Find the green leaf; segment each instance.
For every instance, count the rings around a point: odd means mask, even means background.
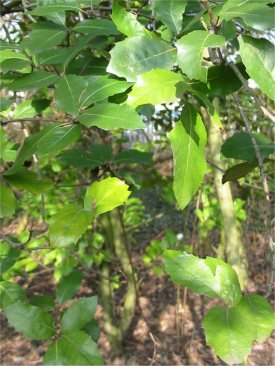
[[[63,334],[62,337],[50,345],[44,357],[43,364],[45,366],[75,366],[84,365],[95,366],[104,365],[103,359],[99,352],[96,344],[89,335],[82,331],[70,331],[70,332]]]
[[[92,296],[94,297],[83,298],[79,300],[74,303],[67,309],[62,318],[61,322],[61,326],[62,332],[80,330],[91,320],[93,319],[97,306],[97,296]]]
[[[16,201],[15,196],[12,190],[6,186],[0,185],[0,217],[10,217],[14,215],[15,211],[15,207]]]
[[[84,92],[81,96],[80,101],[80,108],[91,105],[91,104],[105,99],[111,96],[125,91],[133,85],[130,83],[111,78],[108,76],[102,76],[91,82],[87,87]]]
[[[1,63],[7,60],[12,59],[17,59],[27,61],[29,62],[30,61],[28,57],[24,54],[16,51],[17,50],[6,49],[2,50],[1,48],[0,53],[0,63]]]
[[[54,299],[46,295],[40,295],[32,298],[31,297],[30,304],[33,305],[34,305],[41,308],[46,311],[53,311],[55,307]]]
[[[25,169],[20,169],[16,174],[10,175],[5,176],[5,178],[10,184],[19,189],[23,189],[36,194],[40,194],[47,191],[53,186],[51,181],[48,179],[38,179],[37,174],[31,171],[29,171]]]
[[[137,21],[137,17],[131,12],[127,12],[126,9],[119,5],[119,2],[116,0],[113,3],[112,13],[111,17],[118,30],[122,33],[129,37],[140,36],[145,36],[152,37],[153,33],[147,30],[142,24]]]
[[[21,167],[25,160],[29,159],[33,154],[37,154],[41,157],[43,156],[56,154],[58,152],[71,144],[77,140],[80,136],[80,129],[79,125],[72,125],[62,126],[57,123],[49,123],[41,130],[37,133],[35,133],[25,139],[22,147],[19,151],[15,163],[9,170],[5,172],[5,175],[10,175],[16,173],[20,167]]]
[[[74,75],[64,75],[64,77],[57,82],[56,87],[55,95],[58,106],[66,112],[71,114],[74,116],[78,115],[80,107],[80,97],[87,87],[87,81],[82,78],[82,77]]]
[[[163,41],[143,36],[136,36],[128,38],[123,41],[116,43],[114,48],[110,52],[111,56],[111,60],[107,68],[108,72],[125,78],[129,81],[135,81],[138,75],[142,74],[155,68],[170,69],[172,68],[176,61],[176,49]]]
[[[106,145],[94,144],[90,144],[90,151],[86,151],[82,149],[75,149],[67,151],[61,155],[57,158],[62,162],[73,166],[77,168],[94,168],[103,165],[108,161],[112,159],[112,148]]]
[[[83,329],[83,332],[84,330],[86,334],[87,332],[95,342],[97,342],[99,338],[100,334],[100,329],[98,324],[96,320],[94,319],[93,319],[87,323]]]
[[[69,5],[67,1],[62,2],[64,3],[62,4],[58,3],[54,4],[55,3],[49,3],[48,5],[44,6],[40,6],[30,12],[31,15],[40,16],[46,16],[49,14],[56,13],[54,12],[66,11],[68,10],[77,12],[81,11],[81,10],[76,1],[70,1]]]
[[[219,35],[211,34],[206,31],[198,30],[194,31],[189,33],[181,38],[177,41],[176,46],[178,50],[178,56],[177,60],[179,65],[183,72],[189,77],[193,79],[201,80],[203,82],[207,82],[207,68],[201,64],[204,56],[205,48],[210,47],[217,47],[222,46],[225,42],[225,38]]]
[[[259,85],[260,89],[272,99],[275,100],[275,75],[274,58],[275,48],[272,43],[265,39],[256,39],[252,37],[247,36],[243,36],[238,38],[240,46],[240,54],[243,62],[250,77]]]
[[[10,245],[4,242],[1,242],[0,247],[0,276],[4,273],[14,265],[19,257],[21,253],[21,249],[12,247]]]
[[[88,34],[91,36],[104,36],[115,35],[119,34],[114,24],[111,20],[105,19],[87,19],[89,20],[84,20],[76,24],[76,25],[73,29],[75,32]]]
[[[28,50],[29,51],[33,54],[39,53],[40,51],[44,51],[48,49],[50,49],[60,44],[64,39],[66,35],[66,32],[62,29],[53,29],[47,28],[49,29],[35,30],[33,31],[26,37],[21,41],[20,46],[24,49]]]
[[[119,153],[114,157],[114,163],[119,164],[134,164],[151,163],[152,161],[152,153],[148,152],[138,151],[140,150],[129,149],[131,150],[126,150]]]
[[[105,212],[110,211],[119,206],[124,204],[130,194],[129,187],[126,183],[117,178],[113,178],[109,177],[101,181],[93,183],[87,190],[85,195],[84,202],[84,206],[86,210],[94,209],[93,210],[95,217]]]
[[[67,300],[71,299],[77,292],[81,284],[83,276],[81,271],[77,270],[73,270],[69,275],[62,277],[62,278],[57,286],[56,291],[56,297],[58,301],[60,304],[64,304]]]
[[[81,206],[72,204],[67,205],[60,211],[50,219],[49,225],[49,229],[50,241],[52,246],[57,248],[68,247],[74,244],[76,244],[81,237],[86,231],[88,227],[91,223],[93,219],[93,215],[89,212],[83,209]]]
[[[56,65],[64,63],[72,53],[72,48],[54,48],[56,49],[52,49],[41,52],[39,54],[35,55],[35,60],[38,66],[39,65],[49,64],[52,65]]]
[[[22,288],[17,284],[6,281],[0,281],[0,304],[1,309],[4,309],[10,305],[18,301],[19,300],[23,301],[26,299],[26,295]]]
[[[9,322],[18,332],[22,332],[26,338],[38,340],[42,340],[51,338],[55,333],[54,325],[53,323],[54,321],[53,317],[38,307],[24,303],[19,301],[9,306],[4,309],[4,310]]]
[[[0,108],[0,112],[6,111],[11,105],[12,105],[13,101],[9,99],[5,99],[3,98],[1,99]],[[0,131],[4,130],[3,129],[1,125],[0,127]],[[1,149],[1,145],[0,147]]]
[[[145,127],[145,126],[139,115],[130,107],[126,105],[120,105],[108,103],[103,103],[97,105],[94,107],[87,109],[84,113],[80,115],[79,120],[82,124],[88,127],[96,126],[106,131],[120,128],[132,130],[137,129],[141,129]]]
[[[9,143],[8,140],[7,135],[5,131],[1,125],[0,127],[0,159],[4,159],[5,152],[7,148]]]
[[[220,298],[227,302],[228,304],[233,305],[237,304],[241,298],[241,291],[240,286],[236,272],[231,266],[220,259],[208,257],[206,259],[202,259],[187,253],[183,253],[173,250],[166,250],[164,254],[164,262],[165,268],[173,281],[183,286],[187,287],[193,291],[213,298]]]
[[[253,163],[245,162],[236,165],[226,170],[226,171],[223,176],[222,181],[223,184],[229,181],[234,181],[245,176],[252,171],[258,166],[258,163]]]
[[[190,104],[186,104],[181,113],[181,119],[175,126],[168,136],[170,141],[173,154],[174,164],[174,180],[173,187],[176,198],[181,209],[185,208],[191,199],[193,194],[197,191],[202,181],[207,168],[205,154],[204,150],[207,138],[205,128],[200,116]]]
[[[224,5],[219,15],[221,19],[230,20],[236,18],[242,18],[246,25],[254,29],[261,31],[265,31],[274,27],[274,9],[266,5],[267,1],[253,1],[249,0],[239,1],[234,0],[232,1],[227,1]]]
[[[180,98],[183,93],[183,87],[181,87],[185,79],[181,75],[171,71],[160,69],[155,69],[145,73],[137,76],[137,80],[132,90],[128,95],[127,104],[135,108],[140,105],[147,104],[153,104],[172,103],[176,101],[179,96]],[[184,84],[187,89],[187,85],[184,82]]]
[[[41,99],[39,100],[27,100],[23,102],[17,106],[16,107],[13,113],[13,118],[16,119],[30,118],[35,116],[40,113],[49,106],[50,102],[49,100],[45,99]]]
[[[258,295],[251,295],[249,296],[243,296],[240,302],[232,308],[226,308],[216,307],[210,310],[206,315],[203,322],[206,334],[206,341],[214,350],[217,355],[224,361],[230,365],[242,363],[246,359],[250,352],[253,340],[263,341],[268,337],[272,330],[274,323],[274,317],[271,305],[262,297]]]
[[[157,18],[158,19],[162,21],[171,31],[178,34],[181,31],[182,27],[182,15],[185,10],[186,4],[187,6],[187,0],[170,0],[168,3],[167,0],[155,0],[155,10]]]
[[[249,134],[245,132],[237,132],[233,136],[226,140],[221,149],[221,153],[227,158],[232,158],[247,161],[251,163],[258,161],[254,147],[251,139]],[[263,159],[268,157],[270,154],[274,153],[274,145],[268,138],[263,135],[259,133],[253,133],[254,138],[256,141],[260,152]]]
[[[16,80],[9,84],[9,88],[12,90],[17,91],[25,90],[38,89],[42,88],[54,83],[58,80],[58,76],[50,72],[44,71],[34,71],[34,72],[27,74],[24,75],[16,79]]]
[[[232,93],[238,90],[242,87],[242,83],[237,76],[230,66],[224,65],[217,65],[208,69],[208,80],[207,80],[211,96],[224,96]]]

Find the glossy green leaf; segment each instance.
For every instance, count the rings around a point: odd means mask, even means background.
[[[95,366],[104,365],[103,359],[99,352],[96,344],[89,335],[82,331],[72,331],[64,334],[56,341],[49,346],[47,351],[44,357],[43,364],[45,366],[75,366],[84,365]]]
[[[78,115],[80,107],[80,98],[82,94],[87,88],[87,81],[80,76],[72,75],[64,75],[64,77],[57,82],[56,87],[55,95],[57,103],[61,109],[68,113],[72,114],[74,116]]]
[[[50,241],[52,246],[57,248],[68,247],[74,244],[76,244],[81,237],[86,231],[88,227],[92,222],[94,216],[89,212],[85,210],[80,206],[75,204],[69,204],[51,218],[49,224],[49,231]]]
[[[38,178],[36,173],[25,169],[20,169],[16,174],[10,175],[5,176],[5,178],[10,184],[19,189],[23,189],[32,193],[39,194],[43,193],[47,191],[53,186],[52,182],[48,179],[40,179]]]
[[[233,136],[226,140],[221,149],[221,153],[227,158],[231,158],[248,161],[248,162],[252,163],[258,160],[256,154],[252,141],[249,134],[245,132],[237,132]],[[274,153],[274,149],[275,147],[273,143],[265,136],[259,133],[253,133],[254,138],[256,141],[260,152],[263,159]]]
[[[58,284],[56,290],[56,297],[58,301],[60,304],[64,304],[67,300],[71,299],[77,292],[80,287],[82,281],[83,275],[82,277],[82,272],[78,270],[73,270],[71,273],[66,276],[62,277],[62,278]]]
[[[220,259],[208,257],[204,260],[193,255],[172,250],[167,250],[164,254],[164,262],[165,268],[173,281],[183,286],[187,287],[193,291],[213,298],[220,298],[227,302],[228,304],[233,305],[237,304],[241,298],[241,291],[240,286],[236,272],[231,266]]]
[[[137,76],[137,80],[132,90],[128,95],[127,104],[135,108],[140,105],[147,104],[153,104],[172,103],[176,101],[177,97],[181,97],[185,88],[188,86],[184,83],[184,79],[181,75],[171,71],[160,69],[155,69],[145,73]]]
[[[147,30],[141,23],[137,21],[137,16],[135,15],[131,12],[125,11],[127,10],[118,4],[120,3],[116,0],[113,3],[112,13],[111,17],[118,30],[122,33],[129,37],[140,36],[145,36],[152,37],[153,33]]]
[[[190,201],[193,195],[197,190],[202,182],[207,168],[205,155],[205,151],[204,151],[207,138],[205,127],[199,115],[191,105],[186,104],[182,111],[180,120],[169,134],[169,138],[173,154],[174,164],[174,180],[173,187],[176,198],[181,209],[185,208]]]
[[[15,196],[12,190],[6,186],[2,185],[0,185],[0,217],[12,217],[15,212],[15,205],[16,203]]]
[[[124,204],[130,194],[129,187],[125,182],[117,178],[113,178],[109,177],[101,181],[93,183],[87,190],[85,195],[84,202],[84,206],[86,210],[94,209],[93,210],[95,217],[105,212],[110,211],[119,206]]]
[[[167,0],[155,0],[155,10],[157,18],[158,19],[162,21],[171,31],[175,33],[179,33],[181,31],[182,27],[182,14],[184,13],[186,5],[187,5],[187,0],[170,0],[168,3]]]
[[[52,337],[55,333],[54,325],[53,324],[54,320],[53,317],[38,307],[18,301],[15,303],[8,306],[4,310],[9,322],[18,332],[22,332],[25,337],[30,339],[41,340],[48,339]]]
[[[145,127],[145,126],[139,115],[130,107],[126,105],[120,105],[108,103],[103,103],[97,105],[94,107],[87,109],[84,113],[80,115],[79,120],[82,124],[88,127],[96,126],[106,131],[120,128],[132,130],[137,129],[141,129]]]
[[[12,247],[10,245],[4,242],[0,242],[0,276],[4,273],[14,265],[19,257],[21,253],[21,249]]]
[[[34,71],[34,72],[27,74],[24,75],[16,79],[16,80],[9,84],[9,88],[12,90],[17,91],[25,90],[38,89],[42,88],[54,83],[58,80],[58,76],[50,72],[44,71]]]
[[[252,171],[258,166],[258,163],[255,163],[245,162],[236,165],[226,170],[226,171],[223,176],[222,181],[223,184],[229,181],[234,181],[245,176]]]
[[[10,305],[18,301],[18,300],[23,301],[26,299],[26,295],[22,288],[18,285],[18,284],[6,281],[0,281],[0,304],[1,309],[4,309]]]
[[[142,74],[155,68],[167,69],[170,70],[176,61],[176,49],[163,41],[143,36],[136,36],[128,38],[123,41],[116,43],[114,48],[110,52],[111,56],[111,60],[106,70],[111,73],[125,78],[129,81],[135,81],[138,75]]]
[[[275,63],[274,58],[275,48],[272,43],[265,39],[256,39],[252,37],[247,36],[243,36],[238,38],[240,46],[240,54],[243,62],[250,77],[256,81],[262,91],[268,95],[271,99],[275,100]]]
[[[64,163],[71,165],[77,168],[94,168],[100,166],[104,164],[112,159],[112,148],[106,145],[95,144],[89,145],[90,151],[86,151],[82,149],[75,149],[67,151],[59,156],[59,160]]]
[[[73,29],[73,31],[81,33],[89,34],[91,36],[106,36],[119,34],[114,24],[111,20],[105,19],[87,19],[89,20],[84,20],[76,24],[76,25]]]
[[[82,298],[74,303],[67,309],[62,317],[61,326],[62,332],[80,330],[91,320],[93,319],[97,306],[97,296]]]
[[[230,20],[236,18],[242,18],[246,25],[260,31],[265,31],[274,27],[274,9],[266,5],[267,1],[254,1],[249,0],[239,1],[234,0],[232,1],[227,1],[224,5],[219,15],[221,19]]]
[[[62,29],[63,30],[57,29],[52,29],[48,28],[50,29],[35,30],[29,33],[28,37],[25,37],[21,43],[20,44],[21,47],[29,51],[33,54],[39,53],[40,51],[44,51],[48,49],[50,49],[60,44],[64,39],[66,35],[66,32]]]
[[[139,150],[130,149],[121,152],[117,154],[114,158],[114,163],[119,164],[134,164],[151,163],[152,161],[152,153],[148,152],[139,151]]]
[[[178,50],[178,56],[177,60],[179,65],[183,72],[189,77],[193,79],[201,80],[203,82],[207,82],[207,73],[208,69],[202,64],[205,48],[212,47],[218,47],[222,46],[225,42],[225,37],[218,35],[208,33],[210,32],[199,30],[191,32],[181,38],[177,41],[176,46]]]
[[[206,315],[203,322],[203,326],[205,329],[207,342],[214,350],[217,355],[224,361],[230,365],[242,363],[246,359],[250,352],[254,340],[263,341],[269,336],[274,325],[274,317],[271,305],[262,297],[258,295],[251,295],[249,296],[243,296],[240,302],[232,308],[226,308],[216,307],[210,310]]]
[[[121,93],[125,91],[133,85],[127,82],[111,78],[108,76],[102,76],[88,84],[80,99],[80,107],[88,106],[94,103],[105,99],[115,94]]]

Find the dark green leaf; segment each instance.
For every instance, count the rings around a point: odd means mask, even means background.
[[[4,177],[10,184],[19,189],[23,189],[33,193],[38,194],[48,191],[52,186],[52,182],[48,179],[40,179],[38,178],[36,173],[29,171],[25,169],[21,169],[12,175],[8,175]]]
[[[253,170],[258,166],[258,163],[253,163],[246,162],[239,164],[227,169],[223,176],[222,181],[223,184],[229,181],[233,181],[243,177],[245,176]]]
[[[129,81],[135,81],[138,75],[142,74],[155,68],[167,69],[170,70],[176,61],[176,49],[173,47],[160,40],[154,39],[144,36],[137,36],[128,38],[123,41],[116,43],[114,48],[110,52],[111,56],[111,60],[106,71],[125,78]]]
[[[78,270],[73,270],[70,274],[62,278],[57,286],[56,291],[56,297],[57,299],[60,304],[64,304],[67,300],[71,299],[77,292],[81,284],[83,276],[82,277],[82,272]]]
[[[214,96],[224,96],[232,93],[240,89],[242,85],[241,81],[239,79],[235,73],[230,66],[222,65],[217,65],[219,66],[214,66],[208,69],[208,83],[211,95]]]
[[[63,334],[62,337],[50,345],[44,357],[43,365],[48,366],[75,366],[84,365],[95,366],[104,365],[103,359],[99,352],[96,344],[89,335],[82,331],[70,331],[70,332]]]
[[[81,206],[72,204],[67,205],[59,212],[50,219],[49,226],[49,232],[51,245],[58,248],[67,247],[77,243],[80,238],[85,232],[90,224],[91,224],[93,219],[93,215],[89,212],[83,209]]]
[[[41,296],[36,296],[31,299],[30,302],[31,305],[34,305],[41,308],[46,311],[53,311],[55,307],[55,306],[53,298],[50,297],[46,295],[39,295]]]
[[[15,212],[15,205],[16,203],[15,196],[12,190],[6,186],[0,185],[0,217],[12,217]]]
[[[72,50],[71,48],[54,48],[56,49],[52,49],[41,52],[35,56],[36,63],[39,65],[49,64],[52,65],[62,64],[63,63],[70,57]]]
[[[21,252],[22,251],[18,248],[11,247],[9,244],[2,242],[0,244],[0,275],[1,275],[7,271],[7,270],[13,266],[19,257]]]
[[[4,309],[4,310],[9,322],[18,332],[22,332],[26,338],[38,340],[42,340],[51,338],[55,333],[54,325],[53,324],[54,321],[53,317],[38,307],[24,303],[19,301],[9,306]]]
[[[104,130],[111,130],[120,128],[127,129],[141,129],[145,127],[145,126],[139,115],[130,107],[126,105],[120,105],[108,103],[103,103],[95,106],[95,107],[87,109],[84,113],[80,115],[79,120],[82,124],[88,127],[96,126]]]
[[[17,284],[6,281],[0,281],[0,300],[1,308],[3,309],[16,302],[19,300],[23,301],[26,299],[26,295],[22,288]]]
[[[44,71],[36,71],[31,73],[27,74],[24,75],[16,79],[16,80],[9,84],[9,88],[12,90],[17,91],[24,90],[39,89],[47,86],[54,83],[58,80],[58,76],[50,72]]]
[[[20,44],[21,47],[28,50],[29,51],[33,54],[39,53],[40,51],[44,51],[48,49],[50,49],[60,44],[64,39],[66,35],[66,32],[62,29],[52,29],[48,29],[36,30],[32,31],[27,37],[26,36]]]
[[[89,20],[84,20],[78,23],[77,24],[73,29],[76,32],[88,34],[91,36],[104,35],[106,36],[119,34],[114,24],[111,20],[105,19],[87,19]]]
[[[89,321],[93,319],[97,306],[97,298],[95,295],[94,297],[82,298],[74,303],[67,309],[62,318],[61,323],[62,332],[81,330]]]
[[[152,153],[148,152],[143,152],[138,150],[134,150],[130,149],[131,150],[126,150],[119,153],[114,157],[114,162],[117,164],[132,164],[151,163],[152,161]]]

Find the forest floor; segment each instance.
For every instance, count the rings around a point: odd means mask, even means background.
[[[132,366],[221,365],[225,365],[219,358],[214,355],[210,348],[206,346],[203,329],[201,325],[203,314],[218,302],[189,292],[184,295],[184,291],[179,289],[165,276],[155,276],[151,268],[144,264],[141,258],[146,247],[152,239],[158,239],[162,238],[167,228],[177,230],[182,223],[182,218],[178,212],[172,212],[162,218],[151,223],[149,228],[144,226],[133,236],[136,242],[133,246],[133,260],[141,280],[139,288],[139,303],[130,329],[125,340],[123,356],[112,359],[108,340],[102,329],[99,344],[102,353],[105,359],[106,365],[121,366],[127,365]],[[5,316],[1,313],[1,359],[0,364],[4,366],[35,366],[42,365],[42,359],[48,342],[28,341],[7,324]],[[264,237],[257,231],[245,231],[243,239],[248,251],[250,267],[249,272],[249,283],[247,289],[247,293],[256,293],[264,295],[267,288],[266,247]],[[17,280],[30,296],[43,294],[54,295],[54,284],[51,270],[47,271],[43,268],[33,277],[21,277]],[[275,365],[275,331],[272,335],[264,344],[254,344],[247,366],[270,366]],[[89,273],[85,278],[79,296],[90,296],[97,293],[97,275]],[[101,307],[99,306],[96,316],[102,328]],[[159,212],[159,207],[155,204],[153,215]],[[274,298],[267,299],[274,305]],[[209,239],[215,241],[216,237]],[[189,231],[193,231],[191,225]],[[194,241],[199,240],[195,236]]]

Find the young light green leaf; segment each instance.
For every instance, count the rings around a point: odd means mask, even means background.
[[[136,129],[141,129],[145,127],[145,125],[135,110],[130,107],[126,105],[120,105],[108,103],[103,103],[97,105],[94,107],[87,109],[84,113],[80,115],[79,120],[81,123],[87,127],[96,126],[106,131],[120,128],[133,130]]]
[[[5,314],[7,317],[9,322],[18,332],[22,332],[26,338],[38,340],[42,340],[51,338],[55,333],[54,325],[54,321],[53,317],[38,307],[18,301],[15,303],[10,305],[4,309]]]
[[[107,71],[114,74],[125,78],[129,81],[135,81],[138,75],[142,74],[155,68],[167,69],[170,70],[176,61],[176,49],[163,41],[156,39],[152,39],[145,36],[136,36],[128,38],[123,41],[116,43],[114,48],[110,52],[111,56],[111,60],[107,68]]]
[[[87,86],[80,99],[80,108],[91,105],[91,104],[105,99],[115,94],[122,93],[132,86],[132,83],[130,83],[111,78],[108,76],[102,76],[93,81],[89,84]]]
[[[32,103],[34,101],[30,100],[27,100],[16,106],[13,113],[13,118],[16,119],[25,118],[29,118],[33,117],[38,114],[35,107]]]
[[[57,103],[61,109],[68,113],[72,114],[73,116],[77,116],[79,112],[80,106],[80,98],[86,89],[88,84],[86,80],[79,76],[75,75],[64,75],[63,78],[58,81],[56,85],[55,95]]]
[[[6,186],[0,185],[0,217],[12,217],[15,212],[15,207],[16,201],[15,196],[12,190]]]
[[[71,305],[66,311],[62,317],[61,326],[62,332],[80,330],[91,320],[93,319],[97,306],[97,296],[92,296],[94,297],[82,298]]]
[[[137,21],[136,16],[131,12],[125,11],[127,10],[118,4],[120,3],[116,0],[113,3],[112,13],[111,17],[118,30],[129,37],[139,36],[144,36],[153,37],[153,33],[147,30],[142,24]]]
[[[200,294],[215,298],[221,298],[231,305],[237,304],[241,298],[241,291],[240,286],[236,272],[231,266],[220,259],[208,257],[205,260],[192,255],[172,250],[167,250],[164,254],[164,262],[165,268],[173,281],[183,286],[190,288],[191,290]]]
[[[262,91],[266,94],[273,100],[275,100],[275,62],[274,58],[275,48],[273,44],[264,38],[256,39],[252,37],[247,36],[243,36],[238,38],[240,46],[240,54],[243,62],[246,68],[247,72],[252,79],[256,81]]]
[[[15,50],[7,49],[0,49],[0,64],[5,61],[11,59],[17,59],[26,61],[30,61],[28,57],[24,54]]]
[[[205,48],[210,47],[217,47],[221,46],[225,43],[225,39],[223,36],[212,34],[206,31],[198,30],[189,33],[181,38],[177,41],[176,46],[178,50],[178,55],[177,60],[179,65],[183,72],[189,77],[193,79],[201,80],[203,82],[207,82],[207,73],[208,69],[202,65],[203,55]]]
[[[54,83],[58,80],[58,76],[50,72],[44,71],[34,71],[34,72],[27,74],[24,75],[16,79],[16,80],[9,84],[9,88],[12,90],[17,91],[21,91],[35,89],[39,89],[47,86]]]
[[[44,366],[63,365],[77,366],[82,365],[97,366],[104,365],[103,359],[99,352],[96,344],[89,335],[82,331],[71,331],[65,333],[56,341],[49,346],[47,351],[44,357],[43,364]]]
[[[114,24],[111,20],[105,19],[87,19],[89,20],[84,20],[76,24],[76,25],[73,29],[75,32],[88,34],[91,36],[104,36],[115,35],[119,34]]]
[[[57,248],[68,247],[72,245],[77,243],[80,238],[85,232],[91,223],[93,219],[93,215],[89,212],[83,209],[81,206],[72,204],[67,205],[59,212],[50,219],[49,226],[49,231],[50,241],[52,246]]]
[[[34,172],[22,168],[12,175],[6,175],[5,178],[10,184],[19,189],[23,189],[32,193],[39,194],[43,193],[49,190],[52,186],[52,182],[48,179],[38,179],[37,174]]]
[[[13,266],[19,257],[21,253],[21,249],[12,247],[10,245],[4,242],[1,242],[0,247],[0,276]]]
[[[155,0],[155,10],[157,18],[161,20],[171,31],[178,34],[181,31],[182,27],[182,15],[185,10],[185,8],[187,4],[187,0],[170,0],[168,3],[167,0]]]
[[[10,305],[18,301],[18,300],[23,301],[26,299],[26,295],[22,288],[17,284],[6,281],[0,281],[0,304],[1,309],[4,309]]]
[[[35,30],[30,33],[29,33],[28,37],[24,38],[22,42],[21,40],[20,46],[24,49],[25,49],[29,51],[33,54],[39,53],[40,51],[44,51],[48,49],[50,49],[60,44],[64,39],[66,35],[66,32],[62,29],[52,29],[48,28],[48,29]]]
[[[274,317],[271,305],[262,297],[258,295],[252,295],[248,296],[243,296],[240,302],[235,306],[231,308],[226,308],[216,307],[210,310],[206,315],[203,321],[203,326],[205,329],[207,342],[214,350],[217,355],[224,361],[230,365],[242,363],[246,359],[250,352],[253,341],[256,340],[261,342],[265,340],[270,334],[274,325]]]
[[[131,192],[128,190],[129,186],[124,182],[117,178],[113,178],[109,177],[101,181],[93,183],[87,190],[85,195],[84,202],[84,206],[86,210],[93,210],[95,217],[105,212],[110,211],[119,206],[124,204]]]
[[[245,132],[237,132],[233,136],[226,140],[221,149],[221,153],[227,158],[232,158],[247,161],[251,163],[258,161],[254,147],[251,138],[249,134]],[[259,133],[253,133],[254,138],[256,141],[260,152],[263,159],[274,153],[275,149],[275,145],[265,136]]]
[[[205,154],[204,150],[207,138],[204,124],[194,108],[190,104],[186,104],[182,111],[180,120],[175,126],[168,136],[170,140],[173,154],[174,164],[174,180],[173,187],[176,198],[181,209],[185,208],[200,185],[202,181],[207,168]]]
[[[64,304],[67,300],[71,299],[77,292],[81,284],[83,277],[82,272],[78,270],[73,270],[71,273],[66,276],[62,277],[62,278],[58,284],[56,290],[56,297],[58,301],[60,304]]]
[[[176,73],[168,70],[159,69],[155,69],[145,73],[137,76],[137,80],[132,90],[128,95],[127,104],[135,108],[140,105],[147,104],[153,104],[172,103],[176,101],[177,97],[181,97],[185,89],[189,88],[184,82],[182,75]]]

